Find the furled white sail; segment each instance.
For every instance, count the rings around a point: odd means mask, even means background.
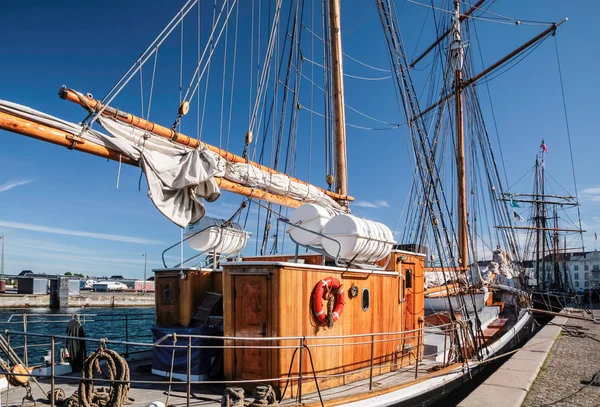
[[[90,129],[83,132],[82,126],[55,117],[22,105],[0,100],[0,111],[67,132],[108,148],[118,151],[133,159],[138,160],[148,182],[149,196],[159,211],[173,222],[182,227],[199,220],[206,214],[202,199],[212,202],[220,196],[220,190],[214,177],[221,177],[233,182],[303,202],[313,202],[340,212],[344,209],[336,202],[314,186],[292,181],[288,176],[281,174],[272,174],[246,163],[232,163],[206,148],[192,149],[107,117],[98,117],[99,122],[109,135]]]

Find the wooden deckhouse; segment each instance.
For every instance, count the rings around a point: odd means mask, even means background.
[[[396,369],[414,361],[422,355],[419,345],[422,339],[414,330],[422,327],[424,313],[423,298],[423,255],[394,250],[386,270],[370,270],[324,266],[321,262],[311,262],[318,256],[312,256],[303,263],[290,262],[289,256],[246,258],[241,262],[228,263],[223,265],[224,323],[224,336],[237,338],[224,341],[237,348],[225,348],[225,378],[232,380],[242,380],[266,378],[279,379],[300,374],[300,366],[304,377],[315,375],[342,375],[318,381],[320,388],[333,387],[368,377],[371,364],[388,366],[377,369],[377,374]],[[316,284],[327,277],[338,278],[347,294],[343,312],[331,328],[318,324],[312,311],[313,290]],[[257,345],[256,340],[244,340],[243,337],[262,337],[280,339],[260,341],[265,346],[275,347],[268,349],[249,349],[242,346]],[[295,350],[304,344],[311,348],[312,361],[306,350],[301,353]],[[304,391],[315,391],[314,381],[306,382]],[[270,383],[275,387],[285,387],[285,379]]]

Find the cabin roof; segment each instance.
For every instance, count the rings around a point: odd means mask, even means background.
[[[241,262],[229,262],[222,265],[227,268],[245,266],[263,267],[268,266],[276,266],[290,268],[313,269],[320,270],[324,270],[341,273],[348,272],[364,274],[397,275],[399,273],[392,271],[365,269],[340,267],[332,266],[307,264],[301,263],[284,262],[274,261],[243,261]]]

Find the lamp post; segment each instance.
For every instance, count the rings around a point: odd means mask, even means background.
[[[144,278],[142,292],[145,296],[146,290],[146,275],[147,257],[147,253],[145,253],[142,255],[144,258]]]

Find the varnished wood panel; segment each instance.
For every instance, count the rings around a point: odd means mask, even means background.
[[[267,275],[255,275],[251,276],[234,276],[234,298],[235,320],[234,325],[236,338],[249,337],[259,337],[268,335],[268,325],[269,299]],[[236,344],[246,346],[253,345],[257,348],[240,348],[235,350],[235,373],[236,377],[243,380],[264,378],[269,376],[270,371],[268,349],[258,347],[268,345],[268,343],[259,341],[236,341]]]
[[[222,274],[220,271],[202,270],[184,270],[184,278],[180,278],[180,271],[176,270],[155,271],[155,282],[156,286],[155,295],[155,301],[157,325],[162,326],[166,326],[178,323],[184,326],[188,326],[194,311],[202,298],[207,291],[222,293]],[[171,295],[171,299],[166,298],[165,293],[166,288]]]
[[[416,339],[399,334],[391,336],[371,334],[390,332],[397,332],[418,326],[418,318],[423,315],[423,290],[423,262],[421,257],[403,255],[404,264],[398,264],[396,254],[390,261],[389,268],[402,274],[408,266],[413,270],[413,288],[404,290],[404,279],[397,275],[368,274],[338,270],[305,268],[301,265],[281,265],[265,263],[259,267],[255,265],[224,265],[224,296],[235,280],[255,278],[253,272],[269,273],[271,285],[268,295],[272,302],[269,309],[271,324],[268,335],[283,337],[290,336],[319,337],[306,339],[306,344],[310,350],[316,376],[339,375],[319,379],[319,387],[328,388],[368,377],[373,352],[374,375],[397,369],[394,365],[414,363]],[[335,277],[341,282],[345,292],[345,306],[341,317],[332,328],[318,326],[311,310],[311,300],[315,286],[320,280],[330,276]],[[300,352],[293,349],[274,349],[269,352],[272,369],[270,377],[286,377],[291,368],[291,375],[296,376],[302,371],[304,392],[314,391],[313,369],[308,352],[303,350],[301,371],[299,364]],[[235,334],[236,326],[227,322],[239,317],[231,301],[225,301],[224,315],[226,336]],[[241,379],[235,370],[232,353],[225,350],[225,369],[227,377]],[[362,292],[365,287],[370,293],[370,306],[365,312],[362,308]],[[362,337],[327,340],[328,336],[370,334]],[[280,340],[278,345],[299,347],[299,340]],[[350,299],[347,293],[353,284],[360,290],[357,297]],[[288,388],[288,396],[293,396],[298,392],[295,379]],[[405,343],[414,345],[413,353],[403,353]],[[280,388],[285,385],[285,381],[272,383]],[[408,300],[402,302],[400,296],[404,291]],[[326,300],[322,303],[326,310]]]

